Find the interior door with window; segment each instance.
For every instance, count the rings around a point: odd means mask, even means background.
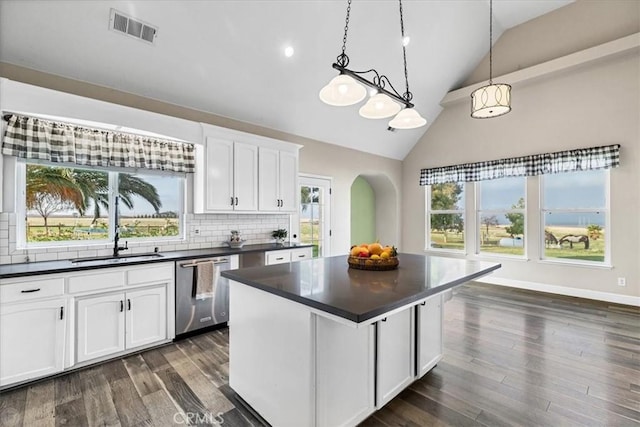
[[[309,175],[300,175],[299,180],[300,197],[299,220],[299,240],[300,244],[309,244],[313,245],[313,257],[331,256],[330,241],[331,234],[330,223],[331,179],[331,178],[311,176]]]

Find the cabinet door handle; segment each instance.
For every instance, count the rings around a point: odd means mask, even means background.
[[[239,200],[238,202],[238,197],[235,197],[235,205],[238,206]]]
[[[42,290],[39,288],[35,288],[37,289],[21,290],[21,293],[31,293],[36,292]]]
[[[382,322],[386,322],[387,320],[386,316],[385,318],[381,319]]]
[[[426,301],[424,301],[420,304],[423,306],[427,305],[426,304]]]
[[[60,320],[62,320],[64,315],[64,308],[62,305],[60,308]]]
[[[131,308],[131,303],[130,299],[127,299],[128,309],[130,312]]]
[[[299,258],[303,258],[307,255],[298,255]]]
[[[231,206],[235,205],[234,204],[234,199],[235,198],[231,197]]]
[[[123,312],[124,310],[124,304],[123,300],[120,300],[120,312]]]
[[[282,260],[285,258],[281,257],[277,257],[279,258],[276,258],[276,260]]]

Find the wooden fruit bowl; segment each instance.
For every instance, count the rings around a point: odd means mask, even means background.
[[[386,259],[374,259],[357,257],[349,256],[348,259],[349,268],[364,270],[377,271],[385,271],[389,270],[398,269],[399,261],[397,257],[390,257]]]

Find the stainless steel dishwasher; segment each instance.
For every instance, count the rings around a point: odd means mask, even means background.
[[[228,280],[220,275],[221,271],[230,270],[230,259],[226,256],[216,258],[205,258],[176,262],[176,312],[175,316],[177,336],[227,322],[229,318],[229,303]],[[198,277],[198,267],[205,264],[212,264],[213,270],[212,274],[211,295],[203,298],[196,297],[196,288]]]

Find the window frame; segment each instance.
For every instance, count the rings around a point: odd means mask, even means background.
[[[540,217],[539,230],[539,262],[545,263],[592,267],[612,268],[611,251],[611,234],[610,195],[611,169],[603,169],[605,178],[604,183],[605,208],[578,208],[546,209],[544,198],[544,185],[545,175],[540,176],[538,187],[539,201],[539,213]],[[547,212],[560,214],[565,213],[605,213],[605,252],[603,261],[573,260],[562,258],[545,257],[545,220]],[[570,172],[573,173],[581,173],[579,172]]]
[[[463,188],[464,209],[452,210],[431,210],[431,193],[432,185],[439,185],[437,184],[432,184],[424,186],[425,188],[425,238],[424,251],[462,255],[467,256],[468,254],[468,250],[467,218],[467,191],[468,187],[466,182],[457,182],[464,187]],[[463,248],[461,249],[439,248],[431,246],[431,214],[461,214],[464,222],[463,235]]]
[[[108,222],[108,235],[107,239],[81,240],[71,240],[44,242],[27,242],[26,216],[27,212],[26,203],[26,171],[29,164],[52,167],[65,167],[78,169],[97,170],[108,174],[109,190],[109,206],[114,206],[116,194],[114,190],[117,186],[119,174],[171,175],[181,179],[181,185],[179,185],[179,205],[178,220],[179,230],[177,236],[129,237],[124,239],[131,243],[140,244],[179,242],[186,241],[186,193],[187,179],[184,174],[172,173],[161,171],[141,169],[113,168],[109,169],[98,167],[91,168],[67,163],[57,163],[18,158],[16,162],[16,216],[25,220],[16,222],[16,249],[47,249],[63,247],[105,246],[112,243],[115,236],[115,210],[109,209],[107,218]]]
[[[529,205],[528,200],[529,198],[527,192],[528,177],[523,177],[523,188],[524,208],[520,209],[499,209],[481,210],[482,192],[481,188],[484,181],[478,181],[474,182],[474,211],[476,224],[475,229],[475,241],[476,249],[475,254],[480,257],[484,257],[505,258],[517,260],[528,260],[527,240],[531,237],[528,237],[528,220],[527,209]],[[523,255],[518,255],[504,254],[496,252],[483,252],[481,249],[481,240],[482,226],[481,217],[483,214],[496,215],[504,215],[510,213],[522,213],[524,218],[523,249]]]

